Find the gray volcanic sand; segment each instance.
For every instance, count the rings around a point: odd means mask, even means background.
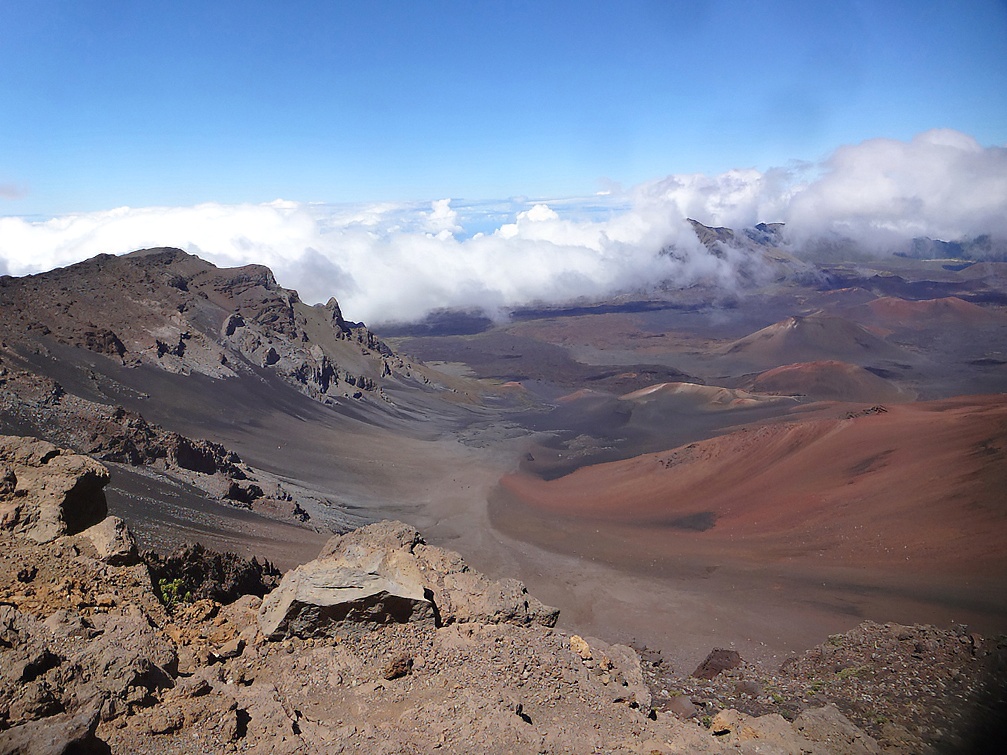
[[[203,492],[155,473],[137,470],[121,464],[106,464],[110,468],[111,480],[106,490],[109,512],[126,520],[142,548],[154,549],[164,554],[185,545],[198,542],[214,550],[269,560],[282,569],[288,569],[315,557],[327,538],[328,533],[318,533],[206,498]]]

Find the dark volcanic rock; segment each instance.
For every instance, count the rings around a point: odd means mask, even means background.
[[[246,594],[262,596],[277,586],[281,573],[267,561],[261,563],[255,558],[247,560],[233,553],[218,553],[197,544],[184,547],[165,558],[154,552],[144,552],[141,557],[148,567],[153,585],[177,581],[177,592],[190,595],[192,600],[210,599],[222,603],[229,603]]]
[[[736,668],[740,665],[742,660],[740,654],[735,651],[715,647],[691,675],[696,678],[710,680],[714,678],[722,672]]]

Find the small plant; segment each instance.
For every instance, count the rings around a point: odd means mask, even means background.
[[[869,666],[863,665],[865,666],[853,666],[842,669],[836,673],[836,678],[842,680],[852,677],[859,677],[869,670]]]
[[[192,602],[192,593],[185,589],[184,581],[180,578],[170,580],[166,578],[161,578],[158,582],[159,594],[162,602],[169,611],[183,603],[188,603]]]
[[[825,681],[819,679],[815,679],[811,681],[810,688],[810,692],[817,693],[821,691],[826,685]]]
[[[700,721],[704,728],[709,729],[711,728],[713,719],[711,715],[703,715],[700,720]]]
[[[835,647],[839,647],[843,644],[844,638],[842,634],[833,634],[828,637],[828,644]]]
[[[771,692],[771,699],[778,705],[784,704],[784,697],[780,693],[776,692]]]

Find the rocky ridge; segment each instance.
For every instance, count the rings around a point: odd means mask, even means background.
[[[296,496],[275,476],[246,464],[236,452],[212,441],[191,438],[146,421],[140,413],[86,399],[68,392],[55,380],[15,366],[17,361],[0,356],[0,426],[11,428],[93,457],[102,462],[142,467],[194,486],[211,498],[235,507],[254,510],[272,517],[305,523],[311,518],[306,508],[329,505],[329,501],[301,500],[301,495]]]
[[[0,305],[6,313],[0,331],[5,347],[18,352],[45,350],[47,342],[79,348],[130,368],[146,364],[172,373],[196,373],[220,379],[264,369],[272,371],[299,390],[319,400],[330,401],[370,394],[385,398],[382,388],[385,381],[430,384],[426,369],[395,354],[362,324],[345,321],[335,298],[324,305],[306,305],[294,291],[280,287],[269,269],[258,264],[224,270],[176,248],[155,248],[118,256],[103,254],[72,266],[21,278],[0,276]]]
[[[656,707],[638,655],[631,648],[554,630],[555,611],[541,605],[514,581],[495,582],[470,570],[456,553],[425,544],[415,529],[387,521],[330,540],[310,568],[345,577],[337,584],[314,581],[310,596],[289,588],[305,575],[292,572],[264,600],[247,592],[228,603],[181,593],[170,574],[152,582],[151,569],[131,550],[129,530],[69,496],[56,507],[77,524],[50,538],[6,526],[0,533],[0,753],[84,751],[174,753],[235,751],[272,752],[691,752],[878,752],[878,744],[831,705],[801,711],[791,722],[776,714],[754,717],[738,711],[721,711],[704,727]],[[388,600],[366,601],[366,612],[303,611],[282,629],[272,619],[292,593],[306,606],[334,606],[346,597],[346,584],[375,578],[396,583],[428,606],[405,615]],[[4,491],[4,505],[41,506],[49,494],[45,479],[24,474],[26,467],[41,469],[59,458],[92,467],[71,452],[46,450],[41,456],[21,452],[15,489]],[[6,443],[18,452],[45,447],[26,439]]]
[[[817,283],[820,276],[813,266],[791,254],[791,247],[784,236],[784,223],[759,223],[752,227],[739,230],[723,227],[711,227],[689,217],[688,222],[700,243],[716,258],[730,262],[737,275],[737,282],[743,287],[759,286],[775,281],[793,280],[809,283]],[[674,250],[667,251],[674,256]]]

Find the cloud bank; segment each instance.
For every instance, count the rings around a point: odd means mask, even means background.
[[[298,290],[307,302],[324,301],[336,295],[348,317],[375,324],[416,319],[444,307],[478,308],[494,315],[515,306],[604,296],[667,281],[684,286],[702,278],[731,286],[734,274],[730,261],[710,255],[698,242],[684,218],[691,217],[709,225],[744,227],[760,222],[785,222],[795,251],[822,235],[845,236],[877,254],[898,251],[916,235],[953,240],[985,233],[1007,239],[1007,148],[981,146],[966,134],[936,129],[906,142],[878,139],[839,148],[825,162],[764,171],[737,170],[718,175],[674,175],[618,193],[577,200],[462,203],[443,198],[427,204],[320,205],[279,201],[258,205],[205,205],[175,208],[127,208],[35,221],[14,217],[0,218],[0,272],[22,275],[72,263],[103,252],[120,253],[151,246],[177,246],[224,267],[255,262],[271,266],[281,284]],[[657,254],[672,245],[674,256]]]

